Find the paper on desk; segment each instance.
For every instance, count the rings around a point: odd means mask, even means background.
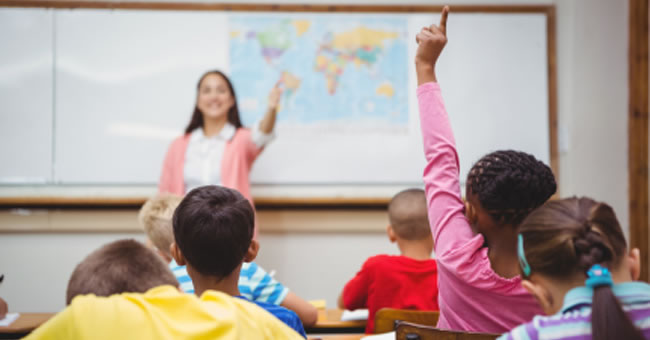
[[[393,331],[391,332],[373,335],[366,336],[361,338],[361,340],[392,340],[396,339],[396,333],[397,332]]]
[[[19,313],[7,313],[4,319],[0,319],[0,327],[6,327],[10,325],[19,317]]]
[[[341,316],[341,321],[350,321],[367,320],[369,314],[368,309],[359,309],[352,311],[348,310],[344,310]]]

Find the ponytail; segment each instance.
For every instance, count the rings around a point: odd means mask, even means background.
[[[599,226],[608,221],[611,223],[611,217],[615,215],[611,207],[600,203],[594,207],[585,226],[585,233],[582,239],[575,241],[576,252],[579,256],[579,264],[583,269],[588,267],[586,286],[593,288],[592,308],[591,317],[592,339],[597,340],[618,339],[645,340],[644,336],[624,311],[619,301],[614,294],[611,287],[613,283],[608,269],[601,267],[598,263],[604,263],[620,262],[620,258],[614,262],[614,254],[611,248],[606,246],[602,236],[592,229],[592,225]],[[615,238],[609,242],[621,242]]]
[[[594,288],[591,317],[592,337],[593,340],[624,339],[633,340],[644,340],[645,338],[639,330],[630,319],[622,308],[618,300],[612,291],[611,286],[604,285]]]

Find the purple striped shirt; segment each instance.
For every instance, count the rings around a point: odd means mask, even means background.
[[[508,333],[502,335],[498,340],[535,340],[540,339],[591,340],[591,306],[593,294],[593,289],[586,287],[578,287],[569,291],[565,297],[563,306],[560,312],[551,316],[535,316],[531,322],[518,326]],[[626,282],[613,286],[613,291],[621,303],[627,314],[644,335],[645,339],[650,339],[650,285],[643,282]]]

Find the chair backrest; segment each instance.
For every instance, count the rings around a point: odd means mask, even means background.
[[[476,333],[457,331],[443,330],[428,326],[414,324],[407,322],[400,322],[397,327],[396,334],[396,339],[399,340],[495,340],[501,335],[497,334],[481,333]]]
[[[381,333],[390,332],[395,330],[398,322],[404,321],[416,324],[425,325],[435,327],[438,321],[439,313],[438,311],[429,311],[407,310],[388,308],[382,308],[375,313],[374,332],[376,334]]]

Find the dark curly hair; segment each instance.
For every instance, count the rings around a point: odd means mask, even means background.
[[[468,175],[466,186],[467,193],[476,195],[481,205],[497,223],[519,225],[530,212],[544,203],[555,193],[557,187],[554,175],[548,166],[531,155],[523,152],[510,150],[500,150],[486,155],[474,164]]]

